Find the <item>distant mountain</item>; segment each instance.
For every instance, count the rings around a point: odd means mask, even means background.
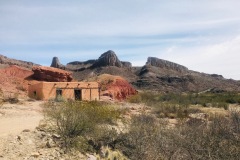
[[[101,55],[98,59],[93,60],[81,61],[77,61],[70,62],[66,65],[62,65],[58,57],[54,57],[50,66],[53,67],[74,72],[73,73],[73,78],[80,81],[85,80],[91,79],[102,74],[108,74],[121,76],[127,80],[139,90],[148,90],[166,92],[199,92],[207,90],[222,91],[235,91],[240,92],[240,81],[229,79],[225,79],[222,75],[214,74],[208,74],[190,70],[186,67],[176,63],[153,57],[148,58],[145,65],[141,67],[135,67],[129,62],[124,62],[119,59],[114,51],[109,50]],[[8,58],[4,56],[0,55],[0,65],[16,65],[27,68],[31,68],[37,64],[30,62],[22,61]]]

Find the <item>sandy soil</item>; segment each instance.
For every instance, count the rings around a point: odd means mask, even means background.
[[[0,138],[8,136],[10,134],[15,135],[26,129],[30,130],[34,130],[37,125],[38,127],[39,122],[43,117],[41,111],[41,104],[44,103],[40,101],[30,102],[26,102],[28,101],[17,104],[11,104],[7,103],[2,105],[0,108]]]

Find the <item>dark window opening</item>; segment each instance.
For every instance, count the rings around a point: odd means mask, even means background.
[[[62,96],[62,90],[61,89],[57,89],[56,92],[56,96],[59,97],[57,96]]]
[[[74,89],[75,100],[82,100],[82,90],[78,89]]]
[[[37,92],[35,90],[33,93],[34,96],[37,96]]]

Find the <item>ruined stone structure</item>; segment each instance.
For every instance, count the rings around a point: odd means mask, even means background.
[[[45,100],[54,99],[59,96],[63,97],[64,99],[81,100],[99,100],[100,91],[99,88],[99,84],[96,82],[40,82],[40,83],[32,85],[29,86],[28,93],[28,97],[40,100]]]

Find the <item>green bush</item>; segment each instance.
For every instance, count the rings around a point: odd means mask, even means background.
[[[90,148],[87,144],[90,135],[95,132],[100,125],[109,124],[114,122],[120,116],[121,112],[110,105],[95,101],[89,102],[73,101],[69,101],[58,103],[51,101],[46,103],[43,111],[45,115],[56,127],[57,132],[63,139],[66,149],[73,147],[81,146],[81,148],[90,149]]]

